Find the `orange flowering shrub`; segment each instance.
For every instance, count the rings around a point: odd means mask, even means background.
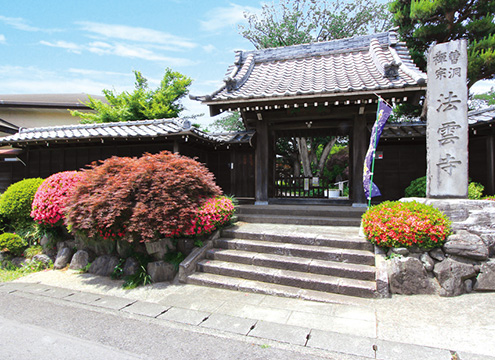
[[[407,247],[416,246],[427,249],[439,247],[443,244],[450,233],[450,220],[440,211],[432,206],[421,204],[417,202],[397,202],[387,201],[372,207],[363,215],[362,220],[365,235],[370,242],[382,247]]]
[[[113,157],[98,164],[93,164],[92,168],[83,171],[85,175],[73,193],[66,206],[66,222],[72,232],[79,231],[91,238],[115,239],[124,239],[128,241],[153,241],[188,229],[198,210],[207,199],[221,195],[221,191],[214,181],[214,177],[205,166],[194,160],[184,156],[164,151],[158,154],[146,154],[140,158]]]
[[[63,209],[68,197],[83,175],[81,172],[73,171],[66,171],[52,175],[43,181],[36,192],[32,205],[31,217],[40,224],[50,226],[52,227],[63,224]]]

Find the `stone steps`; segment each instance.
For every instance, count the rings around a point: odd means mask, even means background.
[[[230,277],[207,273],[196,272],[189,276],[187,283],[204,286],[207,286],[239,291],[271,295],[284,297],[323,302],[347,304],[366,305],[361,302],[365,299],[358,297],[338,294],[298,288],[292,286],[288,286],[263,282]]]
[[[197,263],[197,271],[185,280],[189,283],[277,295],[288,297],[307,298],[310,291],[312,297],[321,301],[330,294],[342,296],[371,297],[376,296],[375,261],[373,246],[359,236],[359,227],[340,227],[245,223],[222,231],[222,236],[212,242],[212,248],[205,252],[205,258]]]
[[[306,225],[333,226],[360,226],[361,217],[364,212],[363,208],[355,208],[348,206],[321,206],[273,205],[241,205],[236,207],[236,214],[239,220],[244,222],[257,223],[287,224]]]
[[[353,279],[375,281],[375,269],[373,266],[357,264],[304,258],[291,256],[287,256],[272,254],[256,253],[238,250],[211,249],[207,252],[206,259],[213,260],[265,267],[269,267],[274,269],[289,270],[316,274],[349,278]]]
[[[232,238],[252,240],[260,240],[295,244],[323,246],[346,249],[352,249],[373,251],[373,245],[369,242],[359,236],[359,230],[348,227],[332,227],[331,230],[327,227],[293,227],[288,229],[291,231],[283,232],[287,228],[274,226],[270,229],[261,233],[254,229],[244,226],[235,226],[222,231],[223,238]]]
[[[369,265],[374,265],[374,254],[369,251],[365,250],[346,249],[322,246],[305,245],[299,244],[266,241],[262,240],[252,240],[232,238],[221,238],[216,240],[213,247],[224,249],[231,249],[247,251],[258,253],[273,254],[323,260]]]
[[[242,289],[245,291],[269,293],[262,288],[269,288],[273,285],[280,285],[293,288],[290,293],[297,292],[297,289],[304,289],[317,291],[327,293],[332,293],[350,296],[366,297],[370,298],[375,296],[376,284],[371,281],[358,280],[286,270],[275,269],[264,267],[217,261],[209,260],[205,259],[199,263],[198,269],[204,274],[213,275],[217,275],[215,282],[206,283],[202,281],[203,277],[194,276],[202,273],[198,273],[191,275],[188,279],[188,283],[200,285],[207,285],[225,288],[234,288],[240,279],[253,281],[264,284],[260,290],[252,289]]]

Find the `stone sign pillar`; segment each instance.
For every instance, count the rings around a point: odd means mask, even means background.
[[[467,105],[468,90],[467,85],[467,40],[457,40],[447,43],[437,44],[429,49],[427,72],[428,76],[427,95],[427,198],[468,198],[468,136]]]

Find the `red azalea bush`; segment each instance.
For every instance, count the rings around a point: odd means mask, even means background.
[[[221,191],[214,181],[214,177],[205,166],[194,160],[168,151],[164,151],[156,155],[146,154],[140,158],[113,157],[93,166],[89,170],[84,170],[85,176],[73,193],[66,206],[66,222],[72,232],[79,231],[91,238],[124,239],[128,241],[152,241],[182,231],[190,226],[191,219],[195,217],[197,210],[207,199],[220,195]]]
[[[387,201],[372,207],[363,215],[362,220],[365,235],[370,242],[382,247],[407,247],[416,246],[427,249],[438,247],[442,246],[450,232],[450,220],[440,211],[432,206],[421,204],[417,202],[397,202]]]
[[[176,232],[171,234],[171,236],[179,236],[183,235],[188,236],[197,236],[211,234],[216,229],[229,223],[234,213],[234,205],[231,199],[222,195],[221,197],[217,197],[206,200],[199,209],[198,209],[189,226],[182,230],[178,229]]]
[[[52,175],[43,181],[35,194],[32,206],[31,217],[40,224],[52,227],[63,224],[63,209],[68,198],[71,192],[79,182],[83,176],[82,172],[72,171],[66,171]]]

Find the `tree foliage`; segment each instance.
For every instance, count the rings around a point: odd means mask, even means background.
[[[180,101],[189,92],[188,88],[192,82],[191,79],[179,73],[167,68],[159,87],[155,90],[150,89],[146,78],[138,71],[134,71],[135,79],[135,88],[133,92],[129,92],[115,93],[115,91],[104,89],[103,92],[108,102],[106,103],[89,96],[89,101],[85,104],[96,112],[91,112],[71,111],[71,115],[80,117],[82,123],[101,123],[127,121],[154,119],[171,118],[179,116],[180,112],[184,109]]]
[[[494,20],[495,4],[494,0],[395,0],[390,5],[390,11],[394,14],[393,23],[399,27],[399,33],[408,46],[414,61],[421,69],[426,70],[426,53],[429,46],[435,43],[441,43],[464,38],[468,39],[468,73],[469,87],[479,80],[493,78],[495,73],[495,24]]]
[[[475,99],[484,101],[487,105],[495,105],[495,91],[493,87],[487,92],[482,94],[477,94],[472,97]]]
[[[231,132],[242,131],[246,130],[243,122],[239,112],[235,111],[233,112],[227,114],[229,115],[219,118],[215,119],[210,128],[214,131],[224,132]]]
[[[337,0],[333,1],[323,0],[279,0],[278,3],[264,4],[260,15],[248,13],[244,15],[248,22],[248,26],[239,26],[242,36],[250,41],[258,49],[295,45],[305,43],[324,41],[384,31],[389,29],[391,24],[391,17],[386,4],[380,4],[373,0],[363,0],[349,1]]]

